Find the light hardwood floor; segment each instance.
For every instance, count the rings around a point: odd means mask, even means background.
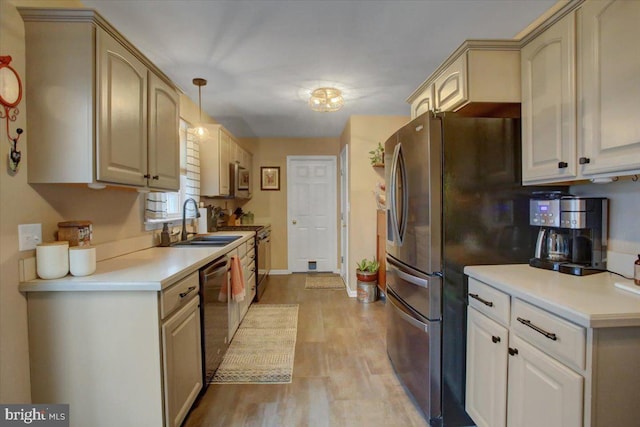
[[[213,384],[193,409],[183,425],[187,427],[206,426],[351,426],[357,427],[428,426],[394,375],[386,353],[385,342],[385,319],[384,302],[362,303],[355,298],[349,298],[344,290],[304,290],[305,274],[295,274],[286,276],[270,276],[268,286],[260,303],[279,304],[299,303],[298,328],[292,384],[248,385]]]

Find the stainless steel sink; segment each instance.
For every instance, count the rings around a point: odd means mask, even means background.
[[[194,238],[189,240],[181,241],[174,243],[170,246],[200,246],[219,247],[223,247],[241,238],[243,236],[231,235],[205,235],[203,236],[198,236]]]
[[[193,241],[206,242],[225,242],[230,243],[237,240],[243,236],[233,235],[204,235],[202,236],[198,236],[191,240]]]

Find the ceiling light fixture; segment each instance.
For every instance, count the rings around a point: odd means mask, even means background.
[[[194,78],[192,83],[198,87],[198,95],[199,117],[199,122],[196,128],[196,132],[199,137],[204,137],[209,131],[203,126],[202,117],[201,93],[202,86],[206,86],[207,80],[203,78]]]
[[[314,90],[311,94],[309,101],[309,105],[312,110],[320,112],[334,112],[340,110],[344,104],[344,98],[342,97],[342,93],[339,89],[330,87],[323,87]]]

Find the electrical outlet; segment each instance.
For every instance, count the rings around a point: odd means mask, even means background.
[[[42,228],[41,224],[22,224],[18,225],[19,243],[19,250],[22,251],[31,250],[35,249],[37,244],[42,243]]]

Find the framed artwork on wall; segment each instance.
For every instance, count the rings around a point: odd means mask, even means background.
[[[267,167],[261,167],[261,190],[272,191],[280,191],[280,167],[275,167],[269,166]]]

